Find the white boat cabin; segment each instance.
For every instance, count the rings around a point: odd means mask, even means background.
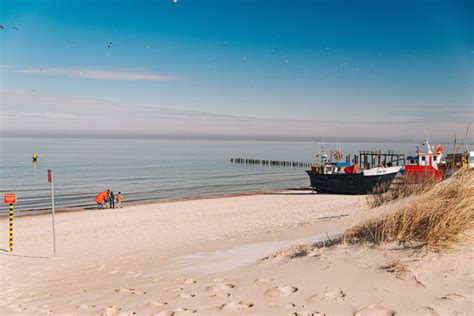
[[[427,147],[428,151],[427,153],[420,153],[417,148],[417,156],[407,156],[407,165],[416,166],[426,166],[424,167],[430,166],[436,169],[439,169],[438,166],[442,161],[442,146],[438,145],[438,144],[433,147],[432,148],[427,141],[423,143]]]

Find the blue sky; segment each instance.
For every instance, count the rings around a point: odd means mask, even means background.
[[[381,123],[380,137],[408,138],[407,127],[414,133],[426,133],[438,137],[460,133],[473,121],[474,3],[469,1],[229,1],[180,0],[175,4],[168,0],[136,1],[18,1],[2,0],[0,22],[1,59],[2,121],[11,130],[68,130],[71,134],[88,126],[90,111],[104,103],[110,118],[125,123],[126,127],[91,130],[100,133],[140,133],[140,126],[147,135],[202,133],[203,126],[216,125],[207,131],[213,135],[300,136],[311,133],[318,137],[370,137],[370,130],[357,134],[366,124]],[[173,123],[174,129],[155,127],[168,118],[170,109],[182,119]],[[162,114],[154,121],[144,115],[143,107]],[[116,106],[129,112],[125,117],[116,116]],[[260,120],[273,121],[264,130]],[[241,124],[243,118],[254,120],[249,125]],[[223,126],[217,121],[226,117],[227,123]],[[194,112],[203,113],[198,121]],[[352,131],[340,131],[352,125]]]

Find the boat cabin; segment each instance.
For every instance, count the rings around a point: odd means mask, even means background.
[[[313,173],[322,174],[332,174],[345,173],[344,170],[347,167],[351,166],[351,163],[345,162],[339,162],[335,163],[332,163],[314,164],[311,166],[311,170]]]
[[[442,174],[440,170],[440,166],[442,162],[442,146],[438,145],[431,147],[427,141],[422,143],[427,147],[427,153],[421,153],[417,145],[417,156],[408,156],[407,159],[408,162],[405,166],[405,174],[417,183],[423,183],[432,179],[438,181],[442,179]],[[443,172],[444,175],[444,169]]]
[[[431,166],[435,168],[437,168],[437,167],[441,162],[442,155],[440,154],[428,153],[420,153],[416,156],[408,156],[407,158],[408,164],[406,165],[423,166]]]

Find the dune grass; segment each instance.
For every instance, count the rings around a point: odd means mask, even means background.
[[[389,190],[382,192],[376,189],[374,191],[372,194],[367,195],[367,203],[371,208],[375,208],[388,203],[394,200],[402,199],[412,195],[420,195],[432,189],[437,182],[431,177],[427,177],[424,179],[417,179],[418,181],[414,182],[413,178],[405,175],[405,176],[401,178],[397,184],[392,186]]]
[[[455,244],[467,241],[466,232],[474,228],[474,172],[467,170],[459,172],[448,180],[427,188],[411,193],[414,197],[412,201],[398,210],[378,218],[370,219],[348,229],[342,237],[342,241],[349,244],[360,243],[371,243],[378,244],[386,242],[395,242],[406,245],[415,243],[427,246],[436,250],[446,249]]]

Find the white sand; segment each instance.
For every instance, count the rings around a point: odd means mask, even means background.
[[[423,256],[411,250],[375,249],[342,246],[319,250],[306,257],[286,261],[275,259],[263,261],[259,259],[284,246],[316,240],[322,236],[343,231],[354,219],[359,218],[367,211],[364,196],[313,195],[306,192],[283,192],[271,194],[185,201],[134,206],[118,210],[100,210],[57,214],[56,223],[58,256],[51,259],[51,217],[46,215],[15,218],[15,255],[0,250],[1,283],[0,314],[60,314],[149,315],[220,314],[303,315],[312,313],[372,315],[407,314],[442,315],[446,314],[467,315],[473,310],[474,253],[470,247],[464,247],[459,251],[443,255],[428,254]],[[8,244],[8,219],[0,219],[0,248],[6,251]],[[387,265],[401,257],[409,269],[403,273],[380,268]]]

